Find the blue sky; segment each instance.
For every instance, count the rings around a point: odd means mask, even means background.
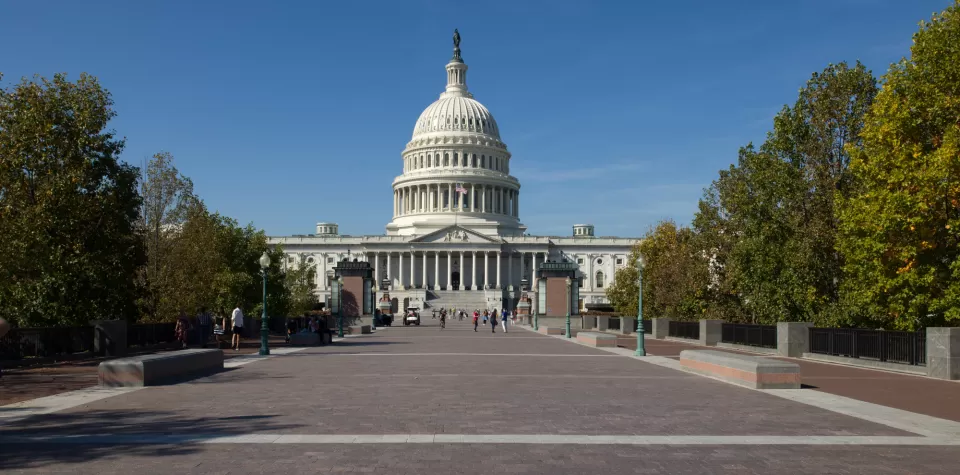
[[[269,235],[313,233],[315,221],[337,221],[343,234],[382,234],[391,217],[391,180],[402,171],[401,154],[420,112],[443,91],[453,28],[460,28],[470,91],[490,109],[513,156],[512,172],[521,182],[521,218],[531,234],[568,235],[573,223],[594,223],[599,235],[638,236],[663,217],[689,224],[704,186],[736,158],[738,146],[762,140],[776,112],[795,97],[810,74],[833,62],[860,60],[878,76],[907,52],[918,23],[950,5],[950,0],[660,1],[385,1],[381,2],[261,1],[5,1],[0,2],[0,69],[5,87],[26,76],[67,72],[73,80],[83,71],[94,75],[112,92],[118,114],[112,125],[128,142],[123,158],[136,165],[161,149],[173,153],[180,170],[194,180],[195,188],[211,209],[265,229]]]

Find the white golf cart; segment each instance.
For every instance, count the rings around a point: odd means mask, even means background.
[[[413,324],[419,326],[421,321],[420,318],[420,309],[417,307],[409,307],[405,309],[405,313],[403,322],[404,326]]]

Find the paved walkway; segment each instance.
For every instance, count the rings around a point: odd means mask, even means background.
[[[336,345],[255,359],[213,376],[181,384],[105,394],[57,412],[0,423],[0,471],[12,473],[54,471],[89,473],[318,473],[352,471],[383,473],[639,473],[654,474],[733,473],[954,473],[960,453],[960,424],[920,417],[915,427],[902,423],[903,416],[865,404],[847,412],[859,417],[828,411],[816,397],[801,403],[772,393],[750,390],[650,363],[523,330],[492,334],[489,326],[476,333],[468,323],[451,322],[445,331],[429,319],[420,327],[391,327],[372,335],[349,338]]]
[[[802,381],[805,387],[819,391],[960,422],[960,382],[941,380],[914,375],[792,358],[779,358],[797,363],[800,367]],[[679,352],[686,349],[704,349],[704,347],[674,340],[654,340],[647,338],[644,347],[649,354],[679,359]],[[619,335],[618,345],[631,350],[636,350],[636,335]],[[723,351],[744,352],[723,348],[709,348]]]

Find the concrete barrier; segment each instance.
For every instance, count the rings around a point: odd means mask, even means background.
[[[562,335],[566,332],[563,328],[556,327],[540,326],[538,332],[547,335]]]
[[[156,354],[116,359],[102,362],[98,368],[99,382],[101,386],[115,387],[142,386],[154,385],[209,374],[223,370],[224,366],[224,356],[222,351],[218,349],[189,349]]]
[[[347,328],[349,334],[353,335],[364,334],[370,334],[372,333],[370,325],[354,325]]]
[[[709,350],[683,350],[680,354],[680,363],[682,367],[693,372],[718,378],[734,384],[757,389],[799,389],[801,385],[799,366],[795,363],[769,358]]]
[[[596,347],[617,347],[616,343],[617,339],[616,335],[592,332],[580,332],[575,336],[579,342]]]
[[[299,333],[291,334],[289,342],[291,346],[313,346],[321,344],[321,335],[314,332],[307,332],[305,333]]]

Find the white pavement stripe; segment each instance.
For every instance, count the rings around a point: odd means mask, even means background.
[[[350,373],[344,377],[361,377],[388,378],[388,377],[405,378],[415,377],[421,379],[434,377],[443,378],[484,378],[488,377],[495,378],[520,378],[527,379],[531,378],[554,379],[560,379],[565,378],[581,380],[590,379],[606,380],[611,379],[634,380],[670,380],[694,378],[696,374],[683,374],[674,376],[652,375],[614,375],[574,373],[564,374],[553,373],[549,374],[506,374],[484,373],[362,373]]]
[[[739,387],[743,389],[761,392],[833,412],[842,414],[928,437],[945,438],[952,440],[960,440],[960,422],[939,418],[880,405],[810,389],[790,389],[762,390]],[[597,348],[599,349],[624,356],[628,356],[640,361],[677,370],[690,374],[694,374],[728,384],[733,384],[721,379],[688,371],[680,365],[678,358],[650,356],[640,357],[634,356],[632,351],[621,348]],[[563,340],[576,342],[576,340],[559,337]]]
[[[0,423],[13,422],[30,416],[57,412],[111,397],[144,389],[143,387],[106,388],[97,386],[87,388],[6,405],[0,407]]]
[[[606,355],[602,354],[596,355],[549,354],[527,353],[343,353],[337,352],[335,353],[318,353],[319,356],[350,356],[373,357],[385,357],[392,358],[406,356],[498,356],[521,357],[548,357],[555,358],[559,357],[574,358],[609,358],[618,356],[616,355]]]
[[[752,445],[798,445],[909,446],[960,446],[960,439],[940,437],[864,436],[725,436],[695,435],[679,436],[543,434],[489,434],[485,435],[453,434],[363,434],[356,435],[336,434],[245,434],[223,435],[183,434],[138,434],[130,435],[108,434],[85,435],[17,436],[0,436],[0,443],[9,444],[189,444],[430,444],[492,444],[609,445]]]

